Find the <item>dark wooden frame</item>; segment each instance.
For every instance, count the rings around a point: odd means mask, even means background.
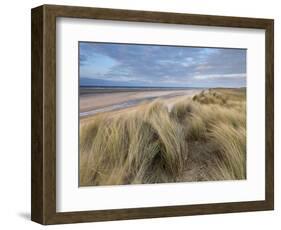
[[[136,11],[96,8],[48,5],[47,5],[32,9],[32,132],[32,160],[31,213],[31,220],[43,224],[51,224],[117,220],[191,215],[267,210],[274,210],[274,72],[274,21],[270,19],[263,19],[216,16],[171,13]],[[257,201],[191,205],[160,207],[138,208],[112,210],[94,211],[64,212],[60,213],[56,212],[56,21],[56,17],[64,17],[132,21],[158,23],[165,23],[246,28],[265,29],[266,39],[266,55],[265,59],[266,69],[266,162],[266,172],[265,201]]]

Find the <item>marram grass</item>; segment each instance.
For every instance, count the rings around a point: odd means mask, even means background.
[[[244,89],[213,89],[204,91],[192,98],[183,97],[174,103],[171,109],[166,106],[164,100],[156,100],[150,103],[142,105],[131,111],[106,113],[100,114],[82,122],[80,128],[80,186],[95,185],[138,184],[195,181],[202,180],[233,180],[246,178],[246,94]],[[195,170],[205,176],[194,179],[189,177],[189,170]],[[203,164],[205,167],[199,166]]]

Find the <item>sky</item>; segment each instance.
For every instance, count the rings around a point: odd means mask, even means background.
[[[79,63],[80,85],[113,86],[125,86],[166,87],[246,87],[246,49],[209,48],[201,47],[174,46],[130,44],[102,43],[87,42],[79,42]]]

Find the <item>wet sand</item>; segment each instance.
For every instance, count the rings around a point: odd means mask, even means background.
[[[80,95],[80,118],[86,117],[100,113],[104,112],[108,112],[133,107],[144,103],[149,102],[158,98],[167,99],[167,101],[171,101],[175,98],[183,96],[192,96],[202,90],[187,89],[185,90],[159,90],[127,92],[118,92],[102,93],[98,93],[84,94]]]

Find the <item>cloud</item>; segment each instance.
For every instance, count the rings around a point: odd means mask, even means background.
[[[200,75],[194,76],[194,79],[199,80],[207,80],[214,79],[212,80],[219,79],[235,79],[246,78],[246,74],[244,73],[239,73],[237,74],[214,74],[204,75]]]
[[[124,82],[124,84],[132,84],[137,83],[144,86],[181,86],[204,85],[204,80],[213,81],[213,83],[223,84],[219,81],[223,80],[224,85],[226,80],[228,85],[233,81],[235,86],[240,79],[239,73],[246,75],[246,49],[240,49],[204,48],[172,46],[144,45],[114,44],[110,43],[92,43],[80,42],[80,78],[98,79],[107,80],[113,82]],[[240,83],[245,85],[244,81]]]

